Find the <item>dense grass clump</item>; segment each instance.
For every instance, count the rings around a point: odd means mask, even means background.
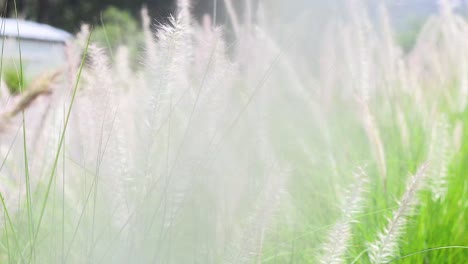
[[[226,29],[213,24],[208,16],[200,26],[191,16],[189,0],[178,0],[178,11],[167,25],[152,26],[146,10],[141,11],[145,51],[138,56],[139,67],[131,67],[135,59],[125,46],[106,48],[92,42],[92,32],[84,25],[75,42],[69,44],[67,69],[61,71],[61,81],[41,83],[41,93],[19,107],[29,93],[0,97],[0,263],[359,263],[463,263],[468,261],[468,235],[465,222],[468,217],[467,148],[468,48],[468,23],[444,4],[440,14],[429,19],[423,28],[412,50],[406,53],[396,44],[385,8],[381,9],[378,23],[370,19],[364,6],[352,1],[342,19],[331,20],[320,40],[319,53],[312,53],[301,32],[306,32],[310,21],[302,17],[284,34],[269,27],[268,6],[259,7],[255,22],[250,14],[241,19],[226,0],[234,41],[226,43]]]

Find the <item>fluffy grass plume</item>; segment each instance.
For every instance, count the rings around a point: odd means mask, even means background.
[[[319,256],[319,263],[324,264],[336,264],[345,263],[345,255],[348,249],[352,234],[352,224],[358,222],[357,217],[360,212],[361,214],[365,201],[365,194],[368,181],[368,177],[363,169],[364,168],[357,168],[354,174],[355,181],[346,191],[341,207],[342,215],[329,232],[327,236],[326,241],[322,246],[321,258]]]
[[[392,216],[388,219],[388,223],[382,232],[377,235],[377,240],[369,243],[368,250],[369,258],[373,264],[378,264],[387,263],[397,256],[399,242],[405,231],[405,228],[410,217],[413,213],[419,202],[418,193],[426,185],[427,168],[427,164],[423,164],[419,168],[417,172],[412,176],[408,180],[404,194],[398,202],[398,208],[393,212]]]

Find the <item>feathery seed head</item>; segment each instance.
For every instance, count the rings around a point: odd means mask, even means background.
[[[419,191],[424,187],[427,174],[427,163],[421,165],[415,174],[409,178],[406,186],[406,190],[402,197],[398,203],[398,208],[394,211],[392,216],[388,219],[388,223],[384,230],[377,235],[377,239],[373,242],[368,244],[368,252],[369,258],[373,264],[381,264],[389,262],[396,254],[398,250],[398,244],[400,239],[404,232],[409,216],[413,214],[415,208],[418,204],[419,201],[417,196]]]

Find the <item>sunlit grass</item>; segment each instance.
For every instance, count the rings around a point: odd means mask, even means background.
[[[302,24],[296,27],[284,43],[269,36],[268,25],[261,23],[254,29],[240,23],[234,11],[229,13],[238,38],[235,43],[225,43],[222,29],[197,25],[189,14],[188,1],[179,1],[179,11],[169,25],[160,25],[155,34],[148,28],[150,19],[142,12],[146,50],[141,56],[141,67],[130,68],[129,52],[123,46],[111,52],[90,43],[90,29],[85,27],[69,50],[81,56],[69,57],[66,81],[55,87],[54,96],[21,108],[22,119],[0,108],[0,190],[2,206],[0,237],[0,263],[380,263],[463,263],[468,260],[466,220],[468,216],[467,147],[467,121],[464,80],[466,73],[457,71],[468,59],[462,56],[453,56],[450,48],[440,44],[455,42],[461,54],[468,54],[468,45],[458,41],[468,30],[455,14],[440,15],[440,28],[421,33],[419,44],[409,53],[400,53],[387,27],[381,32],[370,27],[365,8],[351,7],[349,22],[332,24],[321,55],[321,66],[332,69],[317,74],[307,50],[307,43],[297,43]],[[376,244],[385,254],[375,261]],[[40,129],[31,125],[37,116],[41,117]],[[458,30],[459,35],[450,35],[449,26]],[[419,181],[412,187],[411,174]]]

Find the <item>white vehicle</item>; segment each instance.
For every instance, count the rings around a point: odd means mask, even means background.
[[[21,59],[23,66],[24,73],[28,78],[32,78],[49,70],[54,70],[63,66],[66,62],[66,43],[72,38],[71,34],[63,30],[55,28],[51,26],[34,22],[8,18],[2,18],[0,21],[0,29],[1,45],[0,49],[3,67],[19,67],[20,53],[21,49]]]

